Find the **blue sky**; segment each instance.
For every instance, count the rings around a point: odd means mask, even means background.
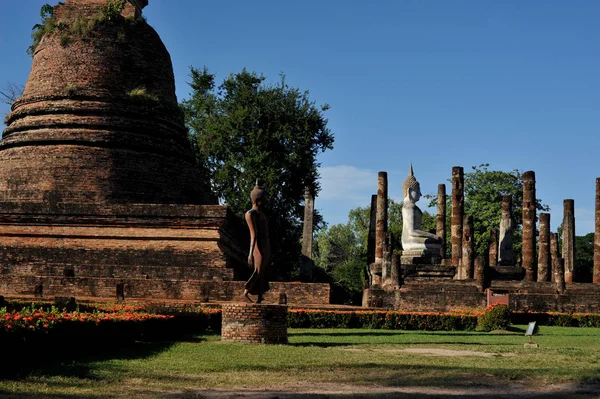
[[[336,139],[334,150],[320,155],[322,191],[315,204],[330,225],[346,221],[349,209],[370,204],[370,195],[376,192],[378,170],[388,171],[391,197],[400,200],[402,183],[412,162],[423,193],[436,193],[438,184],[447,182],[453,166],[463,166],[467,172],[473,164],[490,163],[490,169],[536,171],[538,197],[551,207],[553,230],[561,223],[563,198],[575,198],[577,235],[593,232],[595,177],[599,177],[600,119],[600,2],[593,0],[556,1],[552,0],[455,0],[451,1],[405,0],[352,1],[331,0],[291,2],[276,0],[235,1],[151,0],[144,13],[165,42],[173,59],[179,99],[188,97],[189,66],[207,66],[220,79],[245,67],[263,74],[273,81],[284,71],[290,84],[309,91],[315,103],[332,105],[326,115]],[[0,84],[26,82],[31,62],[25,51],[30,43],[31,27],[39,21],[39,8],[49,0],[29,0],[5,4],[0,15]],[[0,114],[7,113],[7,106],[0,106]]]

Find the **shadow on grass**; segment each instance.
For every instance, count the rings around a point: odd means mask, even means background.
[[[328,328],[321,332],[295,332],[293,331],[288,335],[293,336],[313,336],[317,337],[328,336],[346,336],[353,337],[351,336],[363,337],[387,337],[396,335],[409,334],[447,336],[463,336],[467,337],[478,336],[488,336],[491,334],[487,332],[432,332],[405,330],[389,330],[386,332],[366,332],[363,330],[358,330],[354,331],[350,330],[345,330],[342,332],[331,332]]]
[[[14,361],[0,364],[0,379],[9,380],[18,380],[31,375],[52,377],[56,376],[92,380],[99,380],[104,379],[93,373],[92,363],[110,360],[130,360],[147,358],[168,350],[175,344],[181,342],[199,343],[205,341],[205,338],[193,336],[184,336],[178,339],[157,342],[135,341],[129,341],[116,344],[100,344],[93,342],[75,342],[71,344],[65,343],[53,347],[35,348],[27,347],[24,353],[20,353],[18,358],[14,357]]]

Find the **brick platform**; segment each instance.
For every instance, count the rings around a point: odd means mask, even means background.
[[[276,305],[241,303],[231,303],[222,305],[222,341],[252,343],[277,344],[287,344],[288,340],[287,335],[287,314],[288,308],[284,305]]]

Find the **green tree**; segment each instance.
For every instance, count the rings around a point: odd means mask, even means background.
[[[575,264],[574,266],[576,274],[584,275],[588,276],[592,274],[593,270],[594,244],[594,233],[590,233],[584,236],[575,236]]]
[[[515,225],[514,236],[514,249],[516,259],[521,255],[522,200],[522,174],[516,169],[509,172],[489,170],[489,164],[483,164],[472,167],[472,171],[464,174],[464,214],[472,215],[473,219],[475,238],[475,249],[477,253],[482,255],[488,252],[491,228],[499,228],[501,217],[502,195],[512,195],[512,214]],[[449,192],[447,203],[447,227],[451,226],[451,212],[452,200]],[[549,211],[549,207],[537,199],[536,207],[538,212],[543,211]],[[450,228],[447,228],[446,240],[449,252],[451,243]],[[437,202],[437,196],[427,195],[426,197],[431,199],[430,206],[435,206]]]
[[[362,291],[366,277],[368,238],[368,233],[370,221],[370,206],[366,207],[360,207],[350,210],[347,224],[337,224],[320,231],[316,236],[313,252],[313,260],[323,273],[322,281],[330,281],[333,285],[332,302],[360,305]],[[388,231],[393,234],[394,240],[392,245],[395,252],[401,250],[402,218],[402,204],[389,199],[388,204]],[[429,230],[435,227],[435,218],[424,210],[423,215],[423,229]]]
[[[368,230],[370,217],[370,208],[359,208],[349,211],[349,221],[345,224],[336,224],[320,231],[316,236],[313,248],[313,258],[317,267],[322,271],[319,280],[330,282],[332,289],[331,299],[333,303],[360,305],[363,286],[366,275]]]
[[[317,154],[332,148],[334,139],[323,114],[328,108],[328,104],[318,108],[309,98],[309,92],[288,86],[283,75],[277,85],[269,85],[264,82],[266,78],[245,70],[228,76],[219,87],[215,88],[215,76],[206,69],[198,69],[191,67],[191,97],[181,104],[200,168],[216,196],[241,218],[250,207],[249,194],[257,179],[268,194],[267,211],[270,222],[271,241],[273,249],[272,261],[275,266],[277,278],[286,279],[295,277],[299,266],[304,193],[305,187],[311,187],[315,195],[319,192]],[[322,222],[320,215],[315,212],[315,223],[318,227]]]

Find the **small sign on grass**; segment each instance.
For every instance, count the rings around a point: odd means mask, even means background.
[[[533,335],[535,330],[536,323],[535,321],[528,323],[528,327],[524,335],[529,337],[529,342],[524,344],[525,349],[526,348],[539,348],[538,344],[533,343],[532,338]]]

